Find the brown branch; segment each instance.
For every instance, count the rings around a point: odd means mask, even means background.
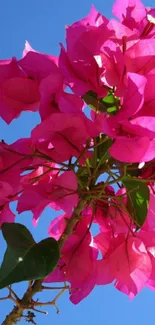
[[[14,307],[10,314],[7,315],[2,325],[11,325],[16,324],[16,323],[23,315],[23,311],[24,313],[25,309],[29,309],[32,298],[35,294],[37,292],[41,291],[41,288],[42,280],[36,280],[32,286],[33,287],[29,287],[18,305]]]
[[[72,234],[72,231],[77,222],[79,221],[81,217],[81,213],[85,206],[87,202],[87,200],[85,199],[80,199],[79,202],[78,206],[75,208],[72,216],[68,221],[66,227],[65,231],[64,232],[60,238],[59,241],[59,247],[61,248],[66,240],[68,236]]]
[[[7,287],[9,291],[9,294],[7,296],[3,297],[0,298],[0,301],[5,300],[13,300],[11,301],[15,302],[16,305],[18,305],[20,300],[19,299],[18,297],[11,288],[10,286]]]
[[[59,310],[56,304],[56,303],[58,299],[67,289],[64,287],[56,296],[52,301],[46,302],[37,302],[39,301],[34,302],[35,307],[36,306],[41,306],[39,307],[46,306],[55,306],[55,307],[57,311],[58,314],[59,312]]]
[[[14,299],[14,301],[19,302],[20,300],[18,296],[16,294],[12,289],[11,286],[6,287],[8,288],[9,292],[9,296],[12,296]],[[17,303],[16,302],[16,304],[17,304]]]
[[[69,287],[64,287],[56,296],[53,301],[52,301],[48,303],[41,303],[33,301],[33,296],[37,293],[42,291],[43,290],[42,285],[43,279],[39,279],[41,280],[36,280],[31,286],[30,282],[27,290],[23,296],[21,300],[17,301],[16,299],[16,305],[11,312],[7,315],[5,319],[1,325],[11,325],[16,324],[16,322],[21,319],[19,318],[26,317],[22,314],[26,310],[31,309],[35,310],[35,306],[37,306],[54,305],[56,308],[58,313],[59,311],[56,305],[56,301],[63,293]],[[85,206],[88,200],[84,199],[80,199],[77,207],[75,207],[72,217],[68,220],[65,231],[59,240],[59,244],[60,248],[61,248],[68,237],[70,234],[71,236],[74,227],[80,218],[81,217],[81,213]],[[16,297],[16,295],[13,296]],[[13,291],[12,292],[14,295]]]

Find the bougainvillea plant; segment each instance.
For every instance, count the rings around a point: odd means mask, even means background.
[[[88,16],[66,28],[66,46],[61,45],[59,57],[36,52],[27,41],[20,61],[15,58],[0,61],[0,116],[8,125],[24,111],[38,112],[41,122],[32,130],[30,138],[22,138],[12,144],[6,144],[5,139],[0,141],[0,226],[7,247],[0,269],[0,289],[8,287],[9,295],[1,299],[12,299],[15,305],[10,314],[6,316],[3,325],[12,325],[22,317],[33,322],[34,313],[39,307],[47,305],[56,305],[56,299],[68,289],[70,301],[75,305],[89,295],[95,286],[113,283],[115,288],[133,299],[145,286],[155,291],[155,89],[155,9],[144,7],[140,0],[116,0],[112,10],[116,18],[109,20],[92,7]],[[16,223],[16,217],[11,209],[11,202],[16,202],[17,214],[31,210],[33,225],[37,224],[42,213],[47,206],[51,209],[51,222],[47,231],[47,237],[37,244],[28,229],[22,223]],[[51,283],[51,289],[55,288],[59,290],[55,298],[49,302],[43,302],[33,297],[37,293],[48,289]],[[27,290],[20,299],[12,288],[13,283],[28,281]],[[94,225],[98,226],[98,232],[94,237],[91,230]],[[52,218],[53,209],[60,212],[58,217]],[[55,287],[59,282],[61,286]]]

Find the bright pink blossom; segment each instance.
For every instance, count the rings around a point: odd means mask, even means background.
[[[48,76],[50,73],[57,72],[58,68],[57,67],[58,59],[56,56],[52,56],[40,53],[31,48],[31,46],[26,41],[25,48],[23,53],[23,57],[22,59],[18,61],[18,63],[20,66],[27,74],[30,77],[35,80],[40,80]]]
[[[144,244],[140,239],[134,237],[130,237],[126,240],[120,237],[120,239],[113,239],[108,250],[107,249],[106,255],[103,259],[98,261],[97,270],[97,284],[106,284],[116,280],[115,285],[116,288],[129,296],[131,300],[146,284],[151,274],[152,268],[151,260],[148,254]]]
[[[15,215],[11,210],[9,206],[9,205],[6,204],[2,209],[0,206],[0,228],[4,222],[7,223],[14,222],[15,218]]]
[[[125,25],[131,29],[137,28],[137,24],[139,23],[145,18],[146,14],[146,10],[144,6],[141,1],[142,0],[124,0],[123,2],[120,0],[116,0],[113,7],[113,14]]]
[[[98,251],[95,247],[91,241],[91,236],[85,223],[81,221],[75,230],[74,234],[70,236],[63,247],[61,254],[61,260],[60,260],[56,270],[49,275],[45,280],[45,282],[62,282],[67,281],[71,283],[71,291],[70,300],[75,304],[76,304],[86,297],[92,290],[94,288],[96,279],[95,270],[96,261],[98,253]]]
[[[146,282],[146,286],[147,286],[153,290],[155,290],[155,238],[154,233],[153,231],[149,231],[145,232],[146,231],[140,231],[137,235],[138,238],[143,241],[147,250],[149,256],[151,260],[152,267],[152,271],[149,278],[147,284]]]
[[[75,174],[71,171],[67,171],[59,176],[55,176],[55,172],[52,178],[52,173],[44,177],[44,176],[39,180],[35,182],[31,185],[27,185],[18,200],[17,211],[20,213],[26,210],[31,210],[34,215],[34,222],[38,220],[39,216],[48,205],[56,209],[62,209],[70,216],[72,213],[73,208],[77,205],[78,201],[78,194],[76,193],[77,187],[77,182]]]
[[[147,81],[147,79],[145,77],[138,74],[132,73],[128,73],[126,77],[127,77],[127,85],[126,92],[125,92],[123,100],[122,105],[116,117],[116,120],[119,121],[124,120],[124,119],[133,117],[141,108],[144,102],[144,92]]]
[[[3,139],[0,143],[0,228],[4,222],[15,222],[15,215],[10,208],[12,202],[17,201],[17,212],[32,211],[34,226],[47,206],[57,211],[57,218],[51,218],[48,230],[49,236],[61,241],[59,262],[53,272],[45,278],[43,282],[68,282],[70,286],[70,301],[76,304],[89,295],[96,285],[103,285],[114,282],[114,286],[132,299],[146,286],[155,290],[155,181],[155,94],[154,90],[155,78],[155,9],[145,8],[140,0],[116,0],[112,13],[118,18],[109,20],[92,7],[88,16],[66,27],[66,45],[60,45],[60,55],[56,56],[44,54],[36,51],[26,41],[22,59],[0,60],[0,117],[8,124],[20,115],[22,111],[38,111],[41,120],[31,132],[30,138],[22,138],[10,144],[6,144]],[[124,176],[132,180],[138,180],[138,186],[146,184],[150,193],[147,198],[136,197],[137,203],[136,214],[139,204],[142,209],[143,199],[149,199],[147,213],[143,214],[144,223],[139,230],[131,218],[132,198],[122,182]],[[89,102],[89,109],[85,106]]]
[[[145,76],[149,73],[150,73],[153,68],[154,70],[154,64],[155,60],[154,56],[155,46],[155,39],[151,39],[151,41],[150,43],[150,39],[142,39],[137,42],[127,51],[125,55],[125,59],[127,70],[128,71],[141,74]]]
[[[85,115],[81,113],[76,115],[67,113],[53,113],[33,130],[32,131],[32,140],[35,145],[45,147],[45,151],[46,150],[50,152],[50,157],[58,161],[63,161],[67,160],[72,156],[78,157],[86,142],[89,138],[97,135],[98,133],[97,129],[94,123],[88,119]]]
[[[38,80],[32,80],[28,74],[21,70],[18,63],[14,57],[12,60],[0,61],[0,75],[1,73],[0,82],[0,115],[8,125],[13,119],[18,117],[23,110],[34,111],[38,110],[38,104],[40,96],[39,93]]]
[[[66,83],[70,86],[75,93],[79,95],[84,95],[87,91],[92,90],[97,93],[99,97],[103,97],[106,93],[106,91],[103,86],[104,86],[104,81],[102,81],[102,77],[104,74],[104,67],[100,66],[100,49],[102,45],[109,37],[112,33],[107,27],[108,20],[105,17],[98,13],[93,6],[92,9],[88,16],[82,20],[66,28],[66,35],[67,51],[62,47],[60,55],[59,64],[61,70],[66,79]]]

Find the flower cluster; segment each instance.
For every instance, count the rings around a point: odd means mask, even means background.
[[[59,216],[51,221],[48,231],[49,235],[58,241],[66,235],[66,239],[61,248],[61,255],[57,266],[54,271],[45,278],[43,282],[70,282],[70,299],[75,305],[88,295],[96,285],[104,285],[114,282],[115,287],[132,298],[146,286],[155,290],[155,128],[155,9],[145,8],[140,0],[116,0],[112,12],[118,19],[109,20],[92,7],[88,16],[66,28],[66,48],[62,44],[59,57],[38,53],[26,42],[21,60],[14,59],[0,61],[0,116],[8,124],[24,111],[37,111],[41,121],[32,131],[30,138],[23,138],[11,144],[6,144],[3,139],[0,144],[0,227],[5,222],[15,222],[15,216],[10,207],[12,201],[17,201],[17,213],[30,210],[33,215],[33,222],[35,226],[46,206],[61,212]],[[74,220],[72,230],[67,236],[65,230],[70,220]],[[93,230],[96,225],[98,230],[97,234],[93,235]]]

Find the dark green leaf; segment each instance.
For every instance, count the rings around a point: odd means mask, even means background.
[[[132,177],[136,177],[140,176],[143,171],[143,167],[142,169],[138,169],[138,164],[139,166],[138,162],[136,165],[136,163],[134,164],[128,165],[126,169],[127,173],[127,175],[131,176]],[[132,170],[131,168],[132,166]]]
[[[47,238],[43,240],[38,243],[35,242],[31,234],[28,229],[24,226],[20,224],[14,223],[4,223],[2,226],[2,232],[5,239],[7,243],[7,247],[2,264],[0,270],[0,289],[14,283],[29,280],[43,279],[50,273],[52,272],[56,265],[59,259],[59,248],[58,244],[56,240],[52,238]]]
[[[106,112],[106,108],[103,104],[101,100],[98,99],[96,94],[94,92],[90,91],[88,92],[82,96],[82,97],[87,105],[95,111],[98,112],[96,111],[101,112]]]
[[[108,139],[102,143],[99,146],[98,144],[97,151],[97,159],[100,161],[102,158],[102,163],[109,158],[109,149],[111,146],[113,142],[111,139]]]
[[[103,98],[97,98],[97,94],[92,91],[90,91],[88,92],[82,96],[82,97],[88,106],[89,105],[94,111],[99,112],[103,112],[112,115],[116,114],[119,108],[120,104],[120,99],[114,95],[112,91],[109,91],[107,95]]]
[[[79,190],[82,188],[86,188],[87,186],[89,177],[88,170],[86,167],[80,167],[79,170],[78,169],[76,176],[77,174],[77,177],[79,185]]]
[[[128,177],[123,177],[122,182],[125,187],[127,191],[128,201],[128,209],[130,213],[131,217],[136,224],[139,229],[144,223],[146,219],[147,214],[150,194],[148,186],[143,182],[137,179],[132,178]]]

